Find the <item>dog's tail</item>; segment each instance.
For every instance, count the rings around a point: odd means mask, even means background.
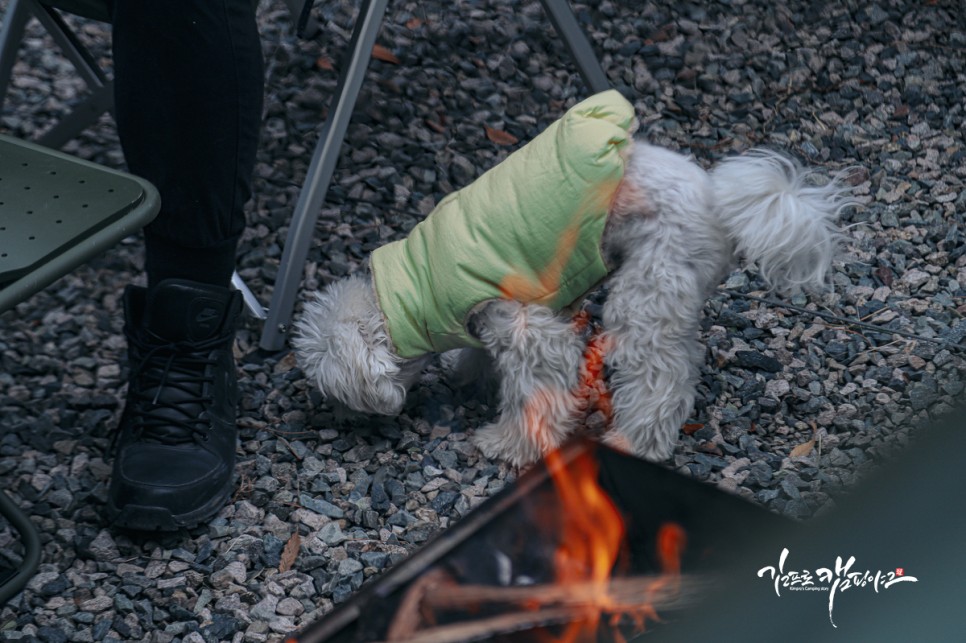
[[[840,239],[837,220],[842,209],[853,204],[849,190],[839,176],[823,182],[816,175],[785,156],[766,150],[756,150],[747,154],[723,160],[711,172],[715,202],[718,214],[734,243],[738,254],[747,261],[757,263],[761,274],[772,287],[781,290],[793,290],[799,287],[818,290],[825,286],[829,269]]]

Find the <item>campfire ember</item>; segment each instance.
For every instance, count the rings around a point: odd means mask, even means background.
[[[755,506],[667,470],[586,440],[577,440],[563,447],[439,536],[294,639],[298,643],[368,641],[442,643],[481,640],[514,642],[573,643],[588,641],[627,641],[645,630],[671,628],[715,583],[714,573],[729,565],[737,548],[781,520]]]

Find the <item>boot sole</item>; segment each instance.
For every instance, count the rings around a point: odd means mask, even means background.
[[[111,525],[118,528],[137,531],[156,532],[169,532],[194,528],[214,517],[227,502],[234,487],[234,479],[229,479],[228,484],[206,503],[195,510],[182,514],[173,514],[168,508],[156,506],[129,504],[117,509],[109,499],[107,505],[107,513]]]

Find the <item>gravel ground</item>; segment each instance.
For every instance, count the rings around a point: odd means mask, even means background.
[[[807,519],[890,454],[900,454],[925,419],[947,413],[963,390],[966,326],[964,90],[966,86],[966,24],[953,0],[854,2],[732,0],[694,2],[620,0],[575,5],[612,82],[635,101],[650,140],[692,153],[702,164],[758,144],[777,147],[830,172],[849,167],[862,207],[848,214],[847,248],[834,273],[834,294],[769,302],[755,273],[735,272],[707,305],[702,329],[708,348],[695,412],[668,467],[798,519]],[[480,457],[466,438],[494,413],[484,397],[452,388],[430,368],[398,418],[336,418],[309,386],[290,355],[258,356],[258,324],[249,319],[237,340],[242,392],[237,494],[214,521],[189,533],[139,540],[107,530],[101,516],[110,467],[109,440],[120,412],[125,380],[119,294],[126,283],[139,280],[140,242],[135,237],[0,318],[0,480],[43,532],[44,562],[29,588],[0,611],[0,640],[79,641],[266,641],[311,622],[512,480],[517,472]],[[312,248],[304,285],[311,289],[353,272],[370,249],[404,234],[446,193],[469,182],[516,147],[487,128],[526,142],[587,92],[535,1],[393,2],[379,40],[387,54],[372,63]],[[318,8],[323,37],[295,40],[281,3],[263,3],[260,12],[269,79],[264,132],[248,231],[241,245],[240,271],[261,300],[268,301],[292,207],[332,91],[352,23],[352,2],[340,0]],[[0,131],[30,137],[63,111],[83,89],[38,29],[29,41],[0,121]],[[67,150],[117,168],[123,163],[111,121],[106,117]],[[9,530],[0,529],[0,562],[17,562],[19,550]],[[282,548],[298,532],[301,545],[293,568],[280,573]],[[102,25],[78,23],[106,59],[108,37]]]

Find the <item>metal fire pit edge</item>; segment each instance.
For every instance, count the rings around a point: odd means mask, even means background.
[[[753,535],[786,529],[794,523],[744,499],[672,471],[660,465],[637,459],[585,438],[578,438],[561,447],[562,462],[568,467],[582,454],[589,453],[599,462],[599,482],[621,511],[633,521],[640,511],[660,506],[659,514],[675,513],[688,523],[700,522],[702,531],[712,530],[735,547]],[[537,489],[551,483],[549,470],[544,463],[537,463],[515,481],[477,507],[458,522],[435,536],[419,549],[374,580],[328,614],[287,639],[285,643],[317,643],[340,640],[364,613],[371,601],[384,601],[408,584]],[[632,483],[643,476],[651,482],[643,490]]]

